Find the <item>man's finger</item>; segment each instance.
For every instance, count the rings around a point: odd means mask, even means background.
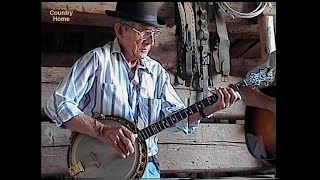
[[[232,89],[228,87],[227,88],[227,89],[230,95],[231,95],[230,98],[230,102],[232,103],[236,102],[236,101],[238,97],[237,93]]]
[[[128,138],[130,139],[132,144],[134,143],[137,137],[137,135],[133,133],[128,129],[124,127],[122,130],[124,135]]]
[[[133,154],[134,152],[134,148],[132,143],[131,140],[124,135],[123,131],[120,131],[120,132],[119,136],[126,149],[128,154],[127,155]]]
[[[121,137],[118,142],[118,145],[121,150],[125,156],[125,158],[130,155],[130,154],[127,149],[127,147],[123,142],[121,139]]]
[[[223,88],[224,96],[226,98],[224,98],[226,105],[225,107],[230,107],[231,106],[230,101],[232,96],[228,90],[226,89],[228,88]]]
[[[116,149],[121,157],[124,158],[126,158],[126,156],[123,152],[118,144],[119,141],[115,140],[112,142],[112,147]]]

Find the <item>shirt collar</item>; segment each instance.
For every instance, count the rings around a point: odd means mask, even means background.
[[[151,69],[149,61],[150,57],[148,56],[144,58],[139,61],[138,68],[144,69],[148,71],[150,73],[151,73]],[[121,53],[124,58],[124,55],[121,50],[118,40],[118,38],[115,38],[112,44],[111,50],[111,54],[116,53]]]
[[[118,38],[115,38],[112,44],[111,51],[112,55],[114,52],[118,53],[122,53],[121,50],[118,40]]]

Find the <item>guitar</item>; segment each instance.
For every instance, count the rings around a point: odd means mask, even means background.
[[[138,137],[133,145],[135,150],[133,154],[124,159],[119,156],[117,151],[111,146],[104,144],[98,140],[85,134],[75,133],[71,136],[71,142],[68,151],[68,166],[70,175],[75,179],[122,179],[128,179],[141,178],[148,162],[148,149],[145,140],[167,128],[213,104],[218,100],[218,95],[214,94],[184,109],[180,110],[172,115],[154,123],[147,127],[142,129],[137,129],[132,122],[120,117],[110,116],[102,116],[96,119],[101,122],[108,125],[112,124],[125,126],[131,131],[137,133]],[[270,72],[269,68],[264,68],[252,73],[245,79],[237,83],[229,86],[232,88],[239,91],[242,86],[258,86],[271,83],[275,79],[275,74]]]
[[[267,165],[272,166],[276,166],[276,121],[275,114],[271,111],[266,109],[250,106],[246,106],[245,115],[245,134],[246,144],[249,151],[253,156],[261,161]],[[269,96],[276,98],[276,86],[271,86],[260,89],[261,92]]]

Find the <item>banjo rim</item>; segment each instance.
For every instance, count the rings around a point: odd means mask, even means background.
[[[84,135],[78,132],[72,131],[70,138],[70,144],[68,147],[67,155],[67,159],[69,174],[75,179],[79,178],[79,174],[80,176],[82,174],[80,173],[85,171],[85,166],[84,168],[81,162],[82,161],[76,161],[78,162],[74,163],[74,158],[77,159],[77,158],[73,156],[75,151],[73,147],[74,147],[75,142]],[[135,154],[138,153],[137,158],[134,160],[137,161],[136,166],[137,167],[131,167],[135,169],[131,172],[130,170],[131,174],[129,177],[130,179],[137,178],[141,178],[145,170],[146,166],[148,162],[148,156],[146,142],[144,141],[139,141],[139,138],[137,138],[135,144],[136,145],[135,150]],[[121,117],[116,116],[106,115],[107,116],[102,116],[97,118],[93,118],[105,124],[109,122],[110,120],[116,122],[120,123],[131,131],[134,132],[135,126],[133,123]]]

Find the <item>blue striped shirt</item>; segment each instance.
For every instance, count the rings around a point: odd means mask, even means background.
[[[56,124],[59,128],[65,122],[77,115],[83,113],[91,117],[96,117],[102,114],[122,117],[134,123],[134,119],[138,119],[138,128],[142,129],[163,118],[169,116],[176,111],[186,107],[170,83],[170,78],[168,74],[161,64],[147,56],[139,62],[134,73],[129,68],[122,53],[117,38],[102,47],[96,48],[88,52],[77,60],[67,75],[55,91],[49,98],[46,105],[45,112]],[[157,154],[158,150],[157,143],[159,138],[155,135],[146,140],[149,156]],[[186,119],[174,125],[188,134],[199,126],[199,122],[193,125],[188,125]]]

